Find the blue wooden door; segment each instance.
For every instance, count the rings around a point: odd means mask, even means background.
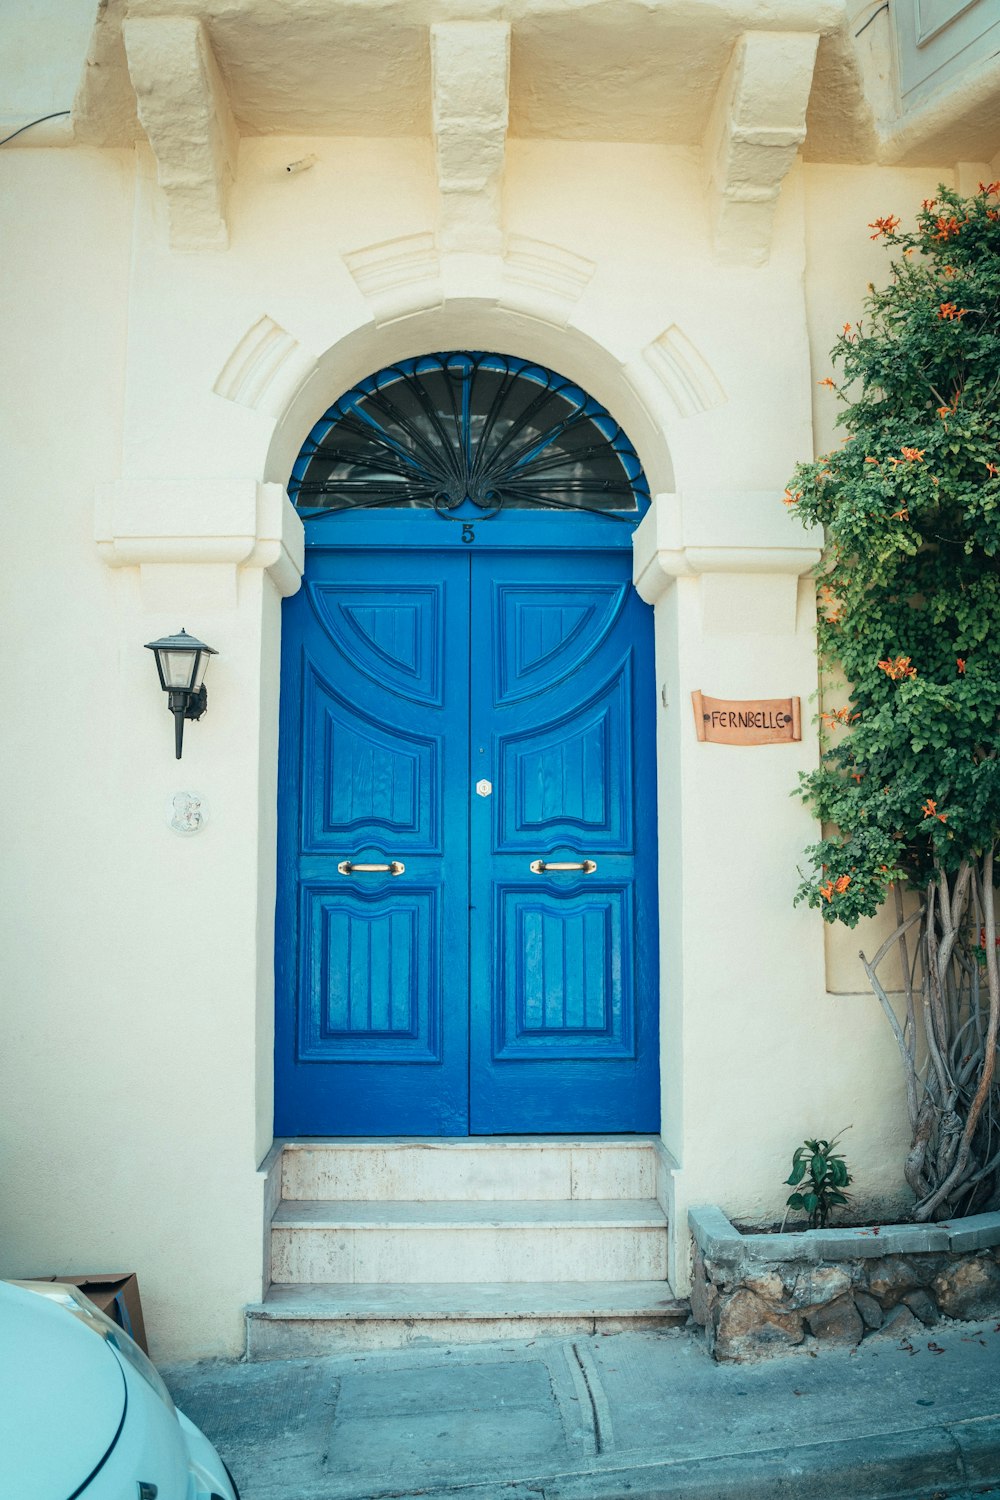
[[[468,1130],[468,800],[469,562],[464,554],[426,558],[419,553],[312,551],[303,587],[284,613],[279,775],[279,862],[277,922],[276,1134],[465,1134]]]
[[[630,585],[631,551],[526,551],[459,547],[443,551],[311,551],[303,591],[286,605],[283,640],[278,925],[277,1134],[428,1134],[651,1131],[659,1127],[658,1081],[652,620]],[[396,864],[400,873],[360,867]]]
[[[654,708],[651,614],[632,588],[630,552],[500,553],[472,559],[472,780],[491,779],[493,794],[471,799],[471,1036],[470,1111],[472,1133],[653,1131],[659,1126],[657,1031]]]

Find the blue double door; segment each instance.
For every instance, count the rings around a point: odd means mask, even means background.
[[[312,550],[302,592],[287,603],[283,626],[276,1036],[276,1130],[278,1134],[429,1135],[652,1131],[658,1128],[656,825],[651,614],[630,586],[631,551],[488,551],[458,546],[446,551]]]

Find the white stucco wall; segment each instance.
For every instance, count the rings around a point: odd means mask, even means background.
[[[545,360],[588,386],[622,422],[646,462],[665,519],[683,515],[681,545],[809,548],[778,499],[794,460],[812,452],[812,402],[834,332],[854,315],[874,265],[866,219],[915,206],[941,173],[797,166],[784,186],[767,266],[723,266],[712,254],[704,179],[697,150],[511,140],[504,188],[509,242],[549,247],[550,270],[511,273],[510,258],[435,255],[436,183],[429,139],[244,138],[225,252],[183,254],[167,249],[166,209],[149,152],[5,149],[7,420],[3,513],[8,546],[2,639],[7,681],[18,685],[3,744],[8,797],[4,862],[3,1237],[0,1274],[138,1268],[156,1355],[238,1350],[241,1304],[260,1295],[262,1187],[256,1168],[271,1142],[271,962],[279,590],[292,587],[297,522],[277,539],[273,492],[254,498],[259,481],[280,480],[312,420],[351,383],[391,358],[450,345],[491,346]],[[689,695],[777,696],[814,690],[811,589],[788,572],[716,567],[661,582],[657,615],[661,790],[664,1136],[679,1164],[676,1209],[711,1200],[744,1215],[778,1210],[792,1147],[806,1134],[854,1125],[847,1145],[860,1197],[893,1192],[901,1158],[898,1074],[891,1039],[870,998],[827,994],[821,920],[790,903],[811,821],[788,791],[817,752],[811,728],[799,746],[744,750],[695,743]],[[187,727],[183,762],[172,760],[172,727],[144,642],[182,625],[215,646],[206,718]],[[164,801],[182,787],[206,796],[212,822],[185,841],[166,828]],[[401,241],[398,279],[366,279],[366,249]],[[259,324],[288,354],[269,380],[246,335]],[[749,521],[745,498],[771,492],[775,518]],[[312,153],[317,165],[291,177],[284,166]]]

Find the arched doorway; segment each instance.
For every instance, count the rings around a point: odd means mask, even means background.
[[[434,1135],[652,1131],[658,1129],[658,1008],[652,616],[631,587],[631,534],[649,499],[635,450],[604,407],[552,370],[508,355],[457,352],[405,360],[361,381],[316,422],[293,469],[288,491],[307,524],[307,563],[303,590],[284,605],[279,792],[279,882],[277,915],[276,1132],[282,1134]]]

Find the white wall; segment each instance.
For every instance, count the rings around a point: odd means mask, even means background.
[[[353,277],[343,256],[435,230],[436,195],[428,140],[244,139],[226,253],[181,254],[167,250],[165,208],[149,154],[5,149],[8,441],[4,490],[6,678],[18,686],[6,733],[4,1153],[2,1274],[137,1267],[157,1355],[236,1351],[242,1303],[259,1295],[262,1185],[255,1171],[271,1135],[271,944],[279,591],[293,586],[296,523],[287,521],[284,551],[258,480],[279,477],[314,417],[352,381],[392,357],[451,344],[485,344],[545,360],[588,385],[618,416],[687,528],[712,513],[716,546],[731,532],[749,552],[745,497],[770,492],[789,547],[808,550],[778,500],[794,460],[811,452],[811,402],[833,332],[854,313],[873,260],[862,218],[925,196],[921,173],[799,167],[784,188],[769,265],[724,268],[711,255],[699,157],[692,150],[511,141],[506,188],[507,231],[594,264],[575,300],[513,278],[497,258],[435,257],[421,282],[416,242],[393,320],[381,293]],[[737,1213],[774,1213],[795,1143],[853,1122],[848,1150],[863,1198],[891,1192],[900,1175],[899,1101],[891,1039],[869,998],[827,995],[819,916],[790,906],[810,819],[789,795],[796,769],[816,759],[811,729],[800,746],[746,751],[694,743],[689,692],[768,697],[813,690],[811,591],[786,573],[749,578],[734,561],[729,575],[691,573],[665,585],[658,608],[658,674],[670,706],[661,712],[665,1138],[681,1165],[678,1205],[715,1200]],[[171,723],[144,642],[182,625],[215,645],[206,718],[187,727],[183,762],[172,760]],[[237,377],[213,390],[240,341],[265,316],[289,334],[290,362],[263,389]],[[671,329],[694,354],[696,398],[685,415],[649,348]],[[166,796],[188,786],[208,798],[211,824],[186,842],[165,826]],[[94,543],[95,487],[119,481],[100,503],[103,560]],[[317,166],[289,177],[284,165],[313,151]]]

